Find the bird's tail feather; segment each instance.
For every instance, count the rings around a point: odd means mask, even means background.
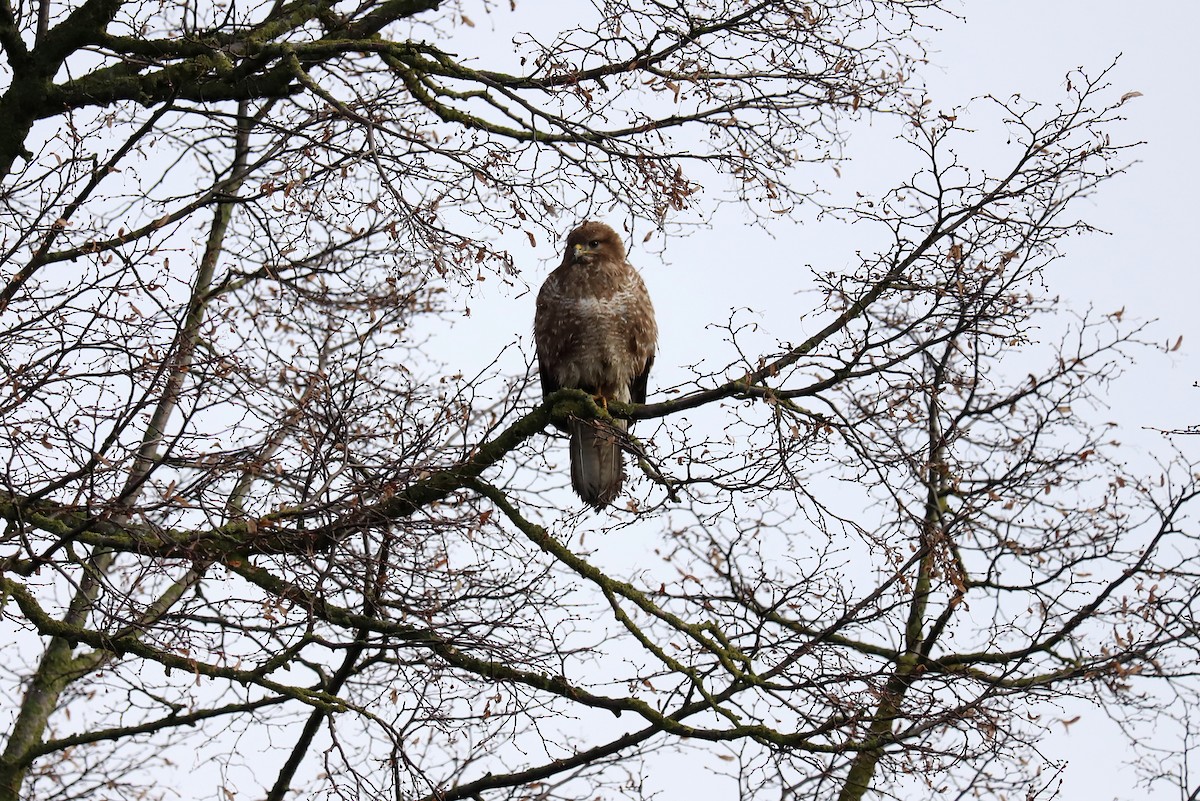
[[[611,423],[605,421],[572,419],[570,423],[570,456],[572,485],[579,496],[594,508],[601,508],[610,504],[618,495],[624,481],[624,468],[621,442],[628,423],[622,420]]]

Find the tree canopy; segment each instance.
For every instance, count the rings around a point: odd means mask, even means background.
[[[1136,734],[1140,717],[1175,716],[1188,734],[1196,655],[1195,468],[1168,452],[1154,475],[1128,466],[1114,430],[1094,413],[1106,385],[1141,346],[1142,331],[1120,316],[1067,311],[1044,284],[1068,237],[1090,230],[1076,204],[1131,161],[1118,129],[1122,104],[1103,68],[1071,74],[1061,98],[991,100],[1009,163],[984,171],[956,155],[970,129],[922,93],[923,38],[949,13],[938,0],[610,1],[561,9],[421,0],[226,2],[83,0],[64,4],[0,1],[0,515],[0,620],[16,644],[1,661],[0,799],[309,797],[437,799],[663,797],[678,756],[735,780],[743,795],[852,800],[934,792],[993,797],[1051,789],[1054,769],[1037,745],[1058,722],[1044,704],[1092,698]],[[430,353],[471,290],[538,281],[530,254],[589,216],[646,236],[729,203],[769,226],[797,225],[808,208],[879,233],[880,249],[847,255],[851,268],[783,262],[800,292],[786,338],[768,343],[731,317],[724,350],[642,404],[597,405],[586,393],[563,389],[543,403],[529,367],[447,375]],[[569,491],[557,421],[608,416],[637,421],[635,476],[613,512],[585,513]],[[868,117],[892,124],[919,167],[892,191],[844,202],[822,191],[812,169],[838,163],[851,127]],[[456,53],[455,34],[491,13],[529,22],[496,52]],[[1181,756],[1169,754],[1151,778],[1173,777]]]

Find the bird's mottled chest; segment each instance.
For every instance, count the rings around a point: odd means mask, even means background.
[[[540,314],[549,314],[560,327],[576,326],[592,330],[622,325],[636,309],[639,301],[639,290],[644,294],[639,276],[626,265],[609,265],[589,267],[577,266],[560,267],[549,277],[540,294],[538,305]]]
[[[573,267],[561,268],[547,280],[539,297],[535,333],[543,365],[561,386],[604,388],[624,387],[645,364],[653,349],[653,334],[641,320],[648,305],[644,286],[635,272],[627,266],[622,270],[600,275]]]
[[[554,276],[560,280],[549,283],[538,302],[542,312],[538,334],[542,344],[560,352],[564,356],[607,359],[617,355],[609,351],[627,348],[627,333],[638,312],[640,282],[635,275],[623,282],[598,282],[583,280],[570,280],[573,276]]]
[[[561,294],[557,300],[560,310],[566,317],[574,319],[579,325],[592,329],[622,324],[634,310],[636,301],[633,292],[626,286],[603,293],[591,293],[575,291],[568,291]]]

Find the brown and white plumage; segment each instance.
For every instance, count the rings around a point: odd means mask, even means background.
[[[534,330],[544,397],[561,388],[579,388],[607,401],[645,403],[648,377],[656,349],[657,331],[652,304],[641,277],[627,260],[620,236],[604,223],[586,221],[569,234],[563,263],[547,277],[537,297]],[[613,502],[625,479],[621,442],[628,428],[626,421],[570,421],[571,476],[574,489],[588,504],[600,508]]]

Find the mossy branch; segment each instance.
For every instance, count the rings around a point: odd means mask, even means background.
[[[216,679],[222,679],[248,686],[256,686],[332,713],[345,711],[351,708],[342,699],[319,691],[285,684],[266,678],[271,666],[248,670],[225,667],[186,657],[148,645],[136,633],[111,634],[64,622],[46,612],[23,584],[0,576],[0,590],[15,601],[26,619],[42,634],[60,639],[68,643],[83,643],[95,649],[109,652],[117,656],[131,655],[163,665],[169,671],[176,670]]]

